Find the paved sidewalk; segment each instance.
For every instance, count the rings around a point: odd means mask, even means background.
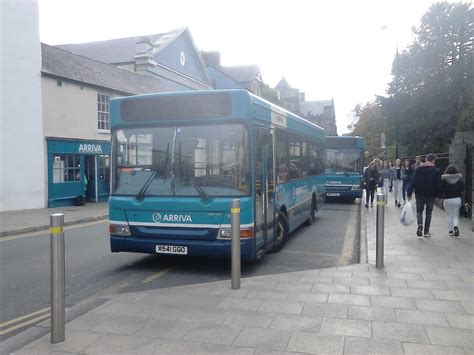
[[[382,271],[375,268],[375,209],[364,210],[363,216],[367,223],[368,264],[364,264],[243,279],[241,290],[230,290],[230,281],[123,294],[109,297],[109,301],[67,324],[65,343],[51,345],[49,333],[19,350],[14,354],[87,353],[142,353],[165,354],[219,353],[260,354],[328,353],[338,354],[367,353],[419,354],[432,353],[474,353],[474,239],[467,219],[462,221],[460,240],[448,237],[442,211],[434,209],[432,238],[419,240],[415,234],[416,225],[404,227],[398,220],[401,209],[389,205],[386,209],[385,248],[385,267]],[[39,326],[48,327],[49,321]]]
[[[10,235],[49,229],[50,215],[56,213],[64,213],[65,225],[70,225],[79,223],[83,223],[106,218],[108,217],[108,202],[100,203],[87,203],[83,206],[70,206],[51,208],[34,209],[14,211],[0,212],[0,237]]]

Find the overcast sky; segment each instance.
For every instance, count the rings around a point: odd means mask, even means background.
[[[274,87],[283,76],[287,79],[291,86],[306,93],[306,100],[322,100],[334,98],[338,133],[348,132],[346,127],[351,121],[352,111],[356,104],[373,100],[376,95],[384,95],[387,84],[391,79],[390,71],[397,45],[400,51],[406,48],[413,40],[412,28],[419,25],[421,17],[436,0],[360,0],[356,1],[276,0],[166,0],[39,0],[41,41],[51,45],[94,41],[167,32],[182,26],[189,28],[198,49],[220,51],[222,65],[237,65],[258,64],[264,81]]]

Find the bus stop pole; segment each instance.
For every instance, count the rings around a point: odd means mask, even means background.
[[[231,289],[240,289],[241,265],[240,237],[240,199],[233,199],[231,203]]]
[[[50,228],[51,250],[51,343],[56,344],[65,341],[65,253],[64,232],[63,228],[64,224],[64,214],[58,213],[50,215]]]
[[[385,195],[382,193],[377,193],[377,200],[376,223],[376,268],[379,269],[384,267],[384,219],[385,199]]]

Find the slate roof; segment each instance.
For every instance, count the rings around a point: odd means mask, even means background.
[[[51,46],[42,43],[42,72],[46,75],[50,75],[67,79],[128,94],[135,94],[171,91],[157,79],[142,75],[85,57]]]
[[[221,66],[217,69],[234,80],[239,83],[250,82],[254,81],[256,77],[260,77],[260,68],[256,65],[244,65],[242,66]]]
[[[282,78],[274,88],[280,91],[286,91],[292,89],[293,89],[289,84],[286,78],[282,77]]]
[[[183,28],[163,34],[154,34],[146,36],[141,36],[107,40],[103,41],[91,42],[75,44],[71,44],[57,45],[56,47],[90,58],[106,63],[116,63],[114,64],[132,62],[135,60],[137,43],[144,38],[148,38],[151,43],[157,42],[160,38],[165,40],[168,36],[170,40],[183,32]]]
[[[304,115],[307,115],[308,111],[313,115],[320,115],[324,113],[324,107],[330,106],[334,105],[333,104],[332,100],[322,100],[320,101],[303,101],[300,103],[301,111]]]

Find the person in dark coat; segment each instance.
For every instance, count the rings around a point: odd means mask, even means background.
[[[462,203],[462,199],[465,187],[461,175],[454,166],[450,165],[447,168],[441,178],[442,180],[440,198],[443,198],[443,205],[445,210],[448,227],[448,232],[450,236],[459,237],[460,234],[458,226],[459,222],[459,214]]]
[[[378,170],[374,161],[372,161],[367,168],[364,173],[364,183],[366,191],[366,200],[365,207],[368,208],[369,206],[369,197],[370,199],[370,204],[373,208],[374,195],[379,181],[380,176]]]
[[[405,160],[403,168],[402,168],[404,172],[404,176],[402,190],[402,196],[405,203],[406,201],[407,192],[409,185],[410,185],[413,172],[413,168],[411,165],[409,160]]]
[[[434,199],[439,196],[441,188],[441,176],[440,171],[435,165],[436,155],[431,153],[426,156],[426,162],[419,165],[414,171],[411,183],[408,189],[408,199],[410,202],[413,191],[415,192],[416,201],[417,223],[418,223],[417,234],[418,238],[425,237],[431,237],[430,228]],[[424,228],[423,227],[423,211],[426,205],[426,212]]]

